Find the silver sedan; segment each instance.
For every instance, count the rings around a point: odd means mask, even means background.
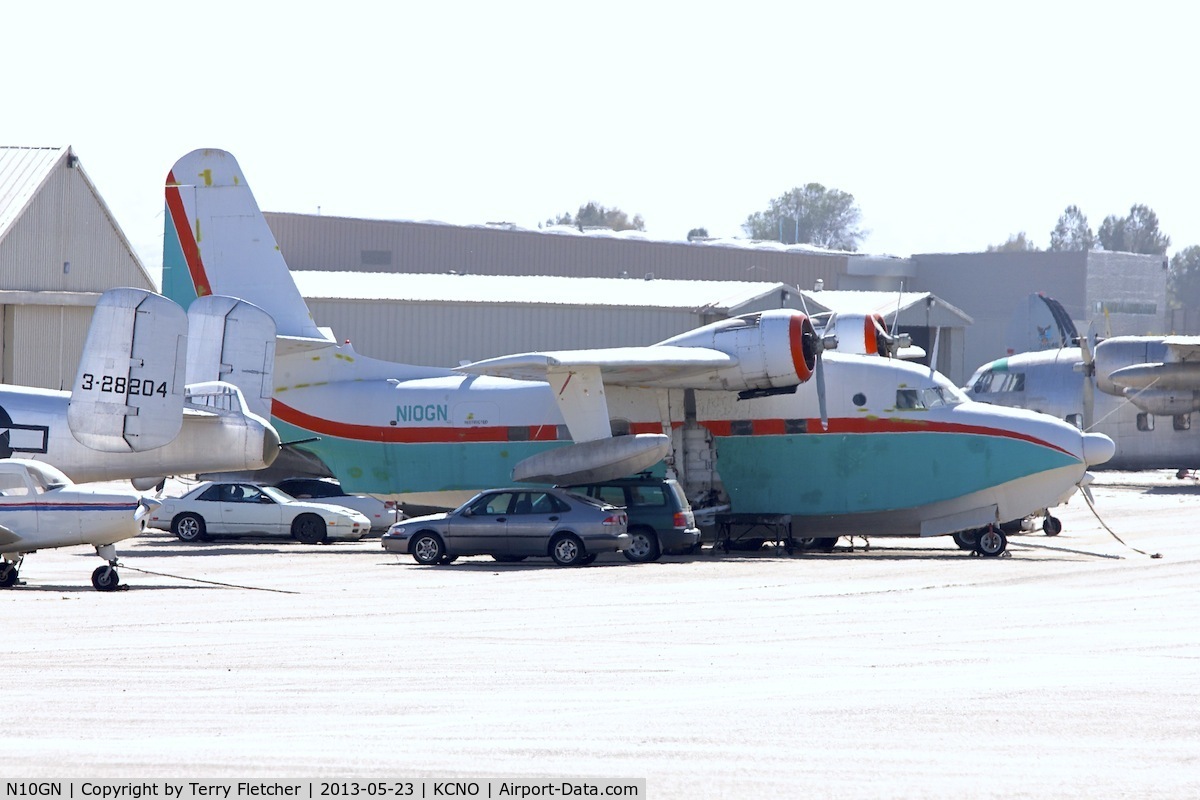
[[[484,491],[451,512],[411,518],[395,523],[381,539],[382,547],[390,552],[411,554],[419,564],[445,564],[465,555],[491,555],[499,561],[519,561],[529,557],[549,557],[562,567],[592,563],[598,553],[620,551],[629,545],[626,514],[622,509],[594,499],[555,489],[508,488]]]

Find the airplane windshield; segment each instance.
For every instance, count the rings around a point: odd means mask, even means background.
[[[897,389],[896,408],[900,410],[919,410],[956,405],[967,400],[957,388],[950,386],[937,386],[920,389]]]

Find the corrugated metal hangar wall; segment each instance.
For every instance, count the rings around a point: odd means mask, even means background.
[[[0,331],[2,352],[0,382],[53,389],[71,388],[95,302],[101,292],[112,287],[127,286],[156,290],[155,285],[70,148],[32,148],[0,147]]]

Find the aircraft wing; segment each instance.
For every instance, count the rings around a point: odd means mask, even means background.
[[[595,369],[604,383],[612,385],[650,387],[709,386],[707,377],[738,364],[736,357],[711,348],[655,345],[651,346],[540,352],[504,356],[475,362],[455,368],[460,372],[525,380],[548,381],[551,374]]]

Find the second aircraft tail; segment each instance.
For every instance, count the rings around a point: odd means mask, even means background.
[[[243,299],[267,311],[274,320],[280,336],[329,342],[329,337],[317,327],[234,156],[222,150],[206,149],[192,151],[178,160],[167,177],[163,265],[163,294],[187,309],[196,298],[214,294]]]

